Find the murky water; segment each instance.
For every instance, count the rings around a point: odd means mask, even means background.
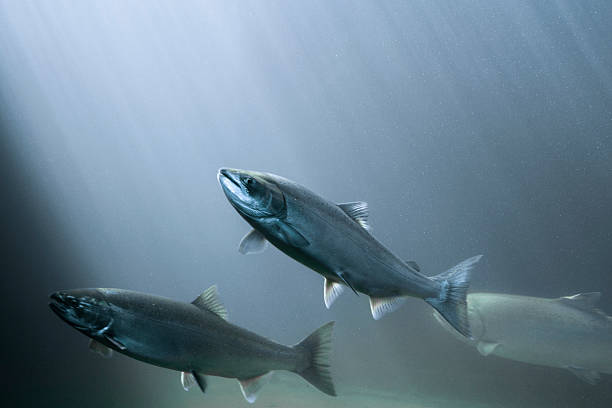
[[[279,373],[263,388],[255,406],[445,407],[449,406],[540,407],[608,407],[612,401],[611,375],[602,373],[598,385],[590,385],[566,369],[529,364],[491,354],[485,357],[438,325],[425,301],[410,299],[400,309],[378,321],[372,319],[367,297],[346,291],[328,311],[323,304],[323,278],[272,247],[259,255],[239,255],[237,245],[250,228],[226,201],[215,175],[224,166],[273,172],[294,180],[333,202],[366,201],[373,235],[401,259],[417,261],[426,276],[436,275],[472,255],[485,255],[473,271],[471,291],[555,298],[587,292],[603,292],[597,307],[612,314],[612,216],[612,107],[612,8],[606,1],[352,2],[203,2],[0,1],[0,153],[4,255],[2,338],[8,382],[6,399],[15,406],[247,406],[235,380],[211,378],[207,394],[182,391],[178,374],[119,356],[107,361],[87,351],[87,339],[47,310],[49,292],[81,287],[117,287],[153,293],[188,303],[215,282],[233,323],[285,344],[293,344],[327,321],[336,320],[331,369],[340,395],[329,398],[292,374]]]

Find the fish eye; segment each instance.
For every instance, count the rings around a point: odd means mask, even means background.
[[[248,186],[252,186],[254,183],[254,179],[251,177],[247,177],[245,181],[246,185]]]

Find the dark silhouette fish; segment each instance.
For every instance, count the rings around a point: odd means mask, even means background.
[[[342,292],[345,286],[369,296],[372,315],[375,320],[398,308],[408,296],[421,298],[431,305],[456,329],[465,336],[470,336],[466,307],[466,295],[469,284],[469,271],[482,256],[475,256],[436,276],[428,277],[420,273],[420,268],[415,262],[400,260],[368,232],[368,205],[363,202],[336,204],[325,199],[291,181],[273,174],[233,169],[219,169],[218,179],[228,200],[238,212],[253,228],[243,239],[240,245],[240,253],[253,253],[263,251],[268,241],[291,257],[324,276],[324,301],[328,308]]]
[[[226,321],[227,313],[218,299],[216,287],[212,286],[191,303],[180,302],[162,297],[125,290],[113,289],[79,289],[57,292],[51,295],[50,307],[59,317],[79,331],[90,337],[90,349],[109,357],[113,350],[147,363],[181,372],[181,382],[186,390],[195,382],[204,393],[206,386],[205,375],[210,375],[238,379],[244,396],[249,403],[254,402],[260,389],[267,381],[272,370],[285,370],[297,373],[321,391],[330,395],[336,395],[329,370],[333,322],[328,323],[294,346],[283,346]]]

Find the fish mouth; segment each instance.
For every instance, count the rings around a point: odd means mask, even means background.
[[[68,323],[71,323],[67,318],[71,308],[66,304],[66,295],[61,292],[54,292],[49,297],[51,300],[49,304],[50,309],[63,320]]]
[[[61,292],[55,292],[48,296],[51,300],[49,304],[50,308],[55,311],[59,310],[63,311],[67,310],[67,308],[64,302],[65,302],[65,296],[66,295]]]
[[[49,296],[51,300],[49,304],[50,309],[61,319],[78,330],[86,330],[86,327],[76,324],[74,320],[74,307],[69,304],[71,300],[73,303],[75,298],[66,294],[62,292],[55,292]]]
[[[224,168],[220,168],[217,175],[218,180],[222,187],[225,193],[229,197],[240,197],[242,194],[242,189],[239,180],[239,176],[238,171],[230,169]]]
[[[49,304],[50,309],[55,313],[60,316],[60,317],[66,313],[66,309],[63,305],[51,302]]]

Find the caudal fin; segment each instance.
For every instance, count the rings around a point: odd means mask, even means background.
[[[447,271],[430,278],[441,283],[441,290],[438,298],[426,298],[425,301],[435,308],[446,321],[460,333],[469,338],[471,334],[468,319],[466,297],[470,282],[470,272],[474,265],[481,259],[482,255],[477,255],[466,260],[453,267]]]
[[[321,391],[329,395],[336,396],[336,394],[332,380],[330,370],[331,340],[333,327],[335,323],[332,321],[322,326],[295,346],[293,347],[301,350],[306,354],[307,363],[306,368],[296,371],[300,375],[307,381]]]

